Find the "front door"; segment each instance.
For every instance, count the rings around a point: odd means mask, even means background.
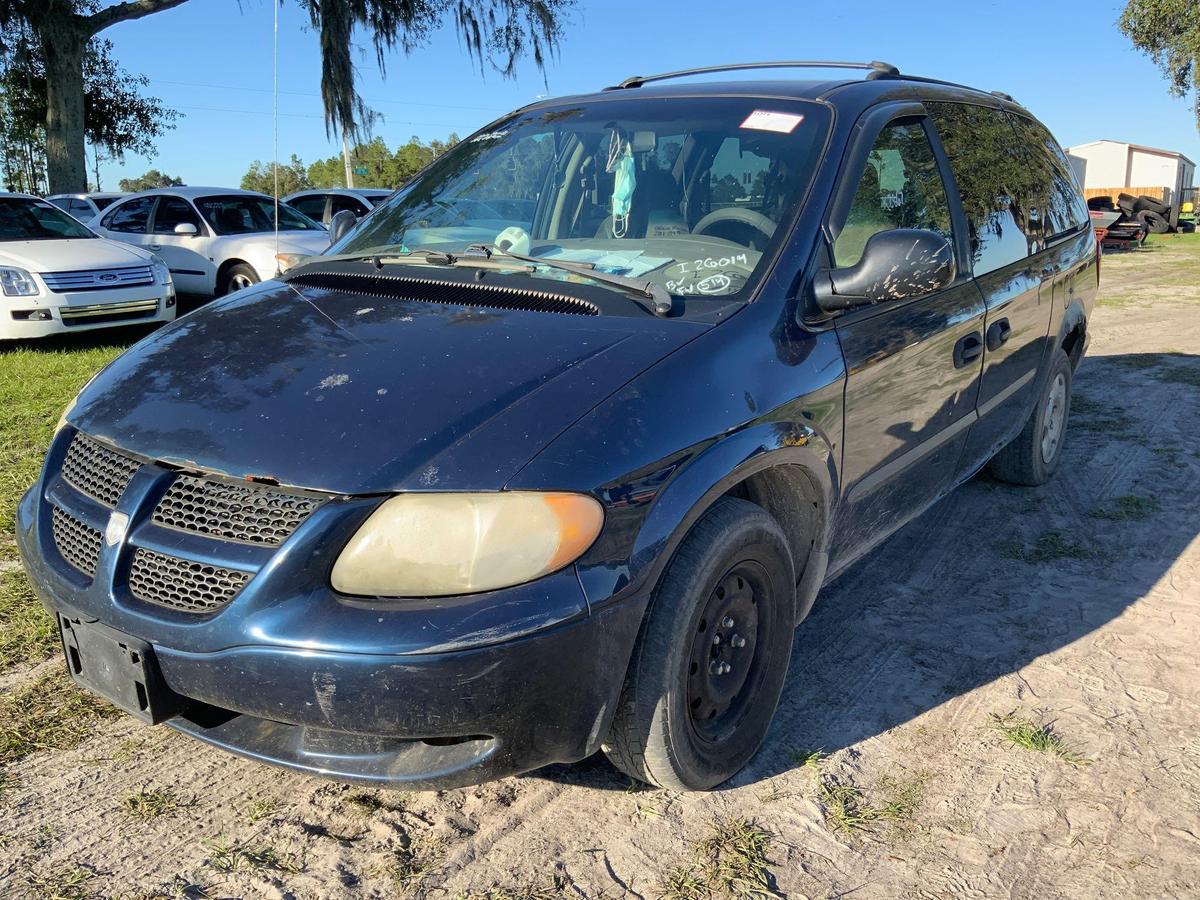
[[[146,247],[164,260],[171,272],[177,291],[184,293],[209,295],[215,292],[216,264],[206,253],[211,240],[199,215],[187,200],[174,196],[161,196],[155,210],[150,229],[150,241]],[[196,229],[195,234],[183,235],[176,233],[176,227],[182,224],[190,225]]]
[[[847,366],[841,502],[831,563],[840,569],[955,485],[960,455],[973,421],[983,355],[984,303],[969,274],[962,271],[948,287],[919,297],[842,313],[835,325]],[[848,170],[859,173],[855,193],[842,223],[831,223],[833,263],[839,268],[855,264],[872,234],[894,228],[918,228],[937,231],[954,240],[957,232],[942,169],[931,142],[929,122],[922,113],[888,121],[878,132],[864,164]]]

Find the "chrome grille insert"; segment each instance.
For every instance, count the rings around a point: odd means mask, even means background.
[[[264,486],[232,484],[188,475],[179,475],[152,513],[154,523],[167,527],[227,540],[259,545],[278,546],[298,528],[321,504],[320,500]]]
[[[71,326],[123,320],[150,318],[158,314],[158,299],[79,306],[59,306],[59,314],[65,326]]]
[[[140,467],[140,463],[92,440],[81,433],[77,433],[69,446],[63,465],[61,473],[64,480],[81,492],[110,507],[115,507],[134,474]]]
[[[60,555],[74,568],[88,576],[94,576],[98,562],[102,539],[102,534],[56,506],[52,510],[52,530],[55,544]]]
[[[135,553],[128,580],[129,589],[132,595],[139,600],[185,612],[201,613],[215,611],[230,603],[251,578],[252,574],[179,558],[138,547]]]
[[[154,284],[155,279],[151,266],[137,266],[133,267],[39,273],[50,291],[57,293],[104,290]]]

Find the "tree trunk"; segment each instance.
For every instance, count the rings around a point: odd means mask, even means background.
[[[46,66],[47,96],[46,149],[49,191],[53,193],[87,192],[87,178],[85,132],[83,66],[84,49],[89,38],[79,18],[68,10],[61,15],[49,14],[37,24]],[[60,10],[66,5],[53,4]]]

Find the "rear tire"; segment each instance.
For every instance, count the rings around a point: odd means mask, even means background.
[[[990,471],[999,480],[1019,485],[1034,486],[1044,484],[1052,477],[1060,462],[1069,419],[1072,384],[1072,370],[1069,358],[1062,349],[1055,349],[1050,369],[1035,407],[1020,434],[991,460]]]
[[[239,263],[227,268],[222,277],[220,295],[227,295],[259,283],[259,278],[256,271],[249,264]]]
[[[729,497],[718,500],[699,520],[671,560],[653,596],[636,645],[613,722],[603,748],[610,761],[628,776],[662,787],[678,790],[707,790],[727,780],[750,760],[766,735],[781,694],[789,662],[795,625],[795,575],[787,541],[778,523],[758,505]]]

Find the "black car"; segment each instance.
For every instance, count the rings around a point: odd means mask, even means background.
[[[536,103],[491,124],[456,146],[313,261],[178,320],[119,357],[79,394],[51,445],[41,478],[19,505],[18,545],[44,603],[57,614],[71,676],[137,715],[256,759],[345,780],[426,787],[461,785],[605,752],[628,775],[675,789],[710,789],[740,770],[763,740],[779,699],[795,637],[821,586],[985,465],[1003,481],[1040,485],[1060,466],[1074,371],[1084,353],[1097,282],[1094,236],[1082,196],[1055,138],[1011,98],[867,64],[837,64],[834,80],[698,81],[682,73],[633,79],[598,93]]]

